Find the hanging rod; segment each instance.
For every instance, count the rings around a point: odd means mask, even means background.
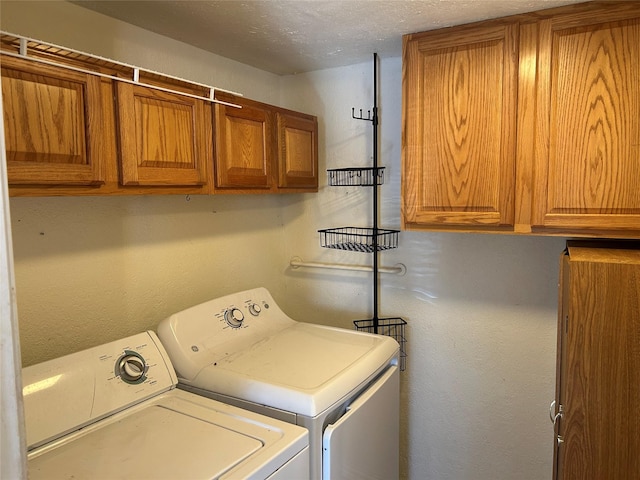
[[[219,91],[239,96],[243,96],[242,94],[232,91],[214,87],[178,77],[134,66],[103,57],[41,41],[6,32],[0,30],[0,35],[12,37],[19,41],[19,53],[3,50],[0,53],[10,57],[27,59],[34,62],[66,69],[81,73],[93,75],[125,83],[137,85],[169,93],[206,101],[236,108],[242,108],[240,105],[215,99],[215,92]],[[44,59],[34,56],[28,56],[28,42],[33,42],[39,45],[87,57],[93,60],[105,62],[122,67],[132,69],[132,79],[114,76],[95,71]],[[196,95],[151,84],[140,82],[139,77],[140,71],[186,83],[209,90],[209,96]]]
[[[373,267],[366,265],[340,264],[332,263],[308,262],[303,261],[300,257],[296,256],[290,259],[290,265],[293,269],[302,268],[314,268],[333,269],[340,270],[361,271],[372,272]],[[378,267],[378,271],[381,273],[385,273],[396,274],[401,276],[405,275],[407,270],[405,264],[399,263],[392,267]]]

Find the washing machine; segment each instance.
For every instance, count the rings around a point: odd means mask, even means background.
[[[288,480],[308,477],[309,461],[308,432],[303,428],[181,390],[176,389],[177,379],[167,354],[155,333],[150,331],[23,369],[23,389],[28,450],[28,473],[30,479],[89,479],[93,480],[136,479],[219,479]]]
[[[304,427],[310,431],[310,477],[315,480],[381,479],[392,480],[399,476],[399,344],[390,337],[324,326],[293,320],[282,311],[265,288],[255,288],[208,301],[170,316],[159,324],[157,332],[171,359],[178,375],[179,388]]]

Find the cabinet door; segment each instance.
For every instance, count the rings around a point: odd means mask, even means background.
[[[181,186],[202,185],[206,183],[208,165],[212,160],[213,152],[211,140],[211,117],[207,113],[209,105],[201,100],[127,83],[117,82],[117,103],[121,173],[120,171],[122,185]]]
[[[535,162],[535,179],[532,226],[595,232],[602,230],[640,230],[640,121],[640,5],[635,1],[625,5],[572,15],[564,15],[541,21],[539,29],[539,44]]]
[[[241,105],[242,109],[219,104],[215,105],[215,184],[216,188],[252,189],[270,189],[272,185],[271,173],[271,166],[273,159],[273,122],[269,108],[245,99],[234,98],[233,102]]]
[[[422,226],[492,228],[514,225],[515,142],[517,86],[517,24],[466,28],[443,32],[431,32],[404,37],[403,80],[402,213],[404,226],[408,228]]]
[[[562,328],[564,329],[560,357],[562,377],[559,399],[564,411],[559,430],[563,442],[558,445],[556,478],[564,480],[592,479],[605,480],[634,480],[640,477],[640,368],[640,250],[635,250],[569,247],[569,260],[565,261],[562,277],[567,284],[561,294],[567,315]]]
[[[278,151],[278,188],[301,188],[318,189],[318,172],[317,157],[318,143],[317,136],[318,128],[316,118],[290,112],[277,112]]]
[[[25,60],[2,56],[2,90],[8,181],[10,185],[98,185],[104,182],[105,168],[101,155],[102,147],[100,81],[98,77],[60,68],[38,64]]]

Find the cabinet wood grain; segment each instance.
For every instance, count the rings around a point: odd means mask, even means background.
[[[277,112],[278,156],[278,188],[305,188],[318,189],[318,167],[317,160],[318,142],[317,135],[318,129],[317,118],[296,113],[286,112]]]
[[[35,65],[22,59],[2,57],[2,87],[8,181],[10,185],[98,185],[104,182],[105,171],[102,153],[102,118],[100,104],[100,80],[94,76],[46,66]]]
[[[576,14],[547,19],[540,22],[537,118],[536,127],[540,133],[536,147],[535,176],[547,180],[536,184],[532,224],[539,227],[594,230],[640,229],[640,125],[640,5],[634,8],[602,10],[598,15]]]
[[[414,229],[600,237],[640,238],[640,121],[640,2],[591,2],[405,36],[403,57],[402,220],[405,229]]]
[[[491,27],[476,27],[450,32],[431,32],[405,37],[403,72],[404,107],[403,112],[403,215],[405,227],[416,224],[438,226],[497,227],[514,225],[514,193],[517,81],[517,24]]]
[[[606,480],[632,480],[640,477],[640,366],[640,250],[629,250],[624,247],[612,248],[570,247],[561,265],[562,271],[561,298],[564,305],[559,323],[561,340],[558,361],[562,378],[558,385],[557,402],[563,405],[564,413],[557,431],[564,441],[557,446],[555,478],[559,480],[597,479]]]
[[[201,100],[127,83],[117,82],[117,103],[122,185],[173,186],[204,185],[207,180],[207,168],[212,162],[212,128],[208,105]]]
[[[216,154],[215,177],[215,187],[220,189],[231,188],[270,189],[271,167],[274,155],[272,141],[272,124],[269,111],[260,105],[246,99],[233,99],[243,107],[235,108],[221,104],[215,105],[215,144]]]
[[[243,107],[237,108],[218,103],[214,108],[215,116],[215,165],[214,169],[215,191],[219,193],[265,193],[288,192],[315,192],[318,188],[318,125],[316,117],[241,97],[223,93],[217,93],[215,98]]]

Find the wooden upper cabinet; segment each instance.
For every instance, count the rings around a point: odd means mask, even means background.
[[[539,23],[538,72],[535,159],[535,183],[532,226],[569,231],[577,230],[587,232],[626,230],[640,232],[640,3],[630,2],[593,11],[562,15],[543,20]]]
[[[318,167],[317,163],[318,141],[318,127],[316,118],[308,115],[298,114],[294,112],[277,112],[278,184],[278,188],[305,188],[318,189]]]
[[[119,137],[121,176],[121,183],[125,186],[135,185],[146,186],[185,186],[204,185],[207,181],[207,170],[212,161],[212,131],[209,105],[202,100],[129,83],[117,82],[117,117]]]
[[[518,42],[518,27],[516,23],[487,27],[465,27],[405,36],[403,58],[402,216],[404,227],[463,227],[467,229],[500,229],[514,224],[514,201]]]
[[[101,185],[105,179],[105,164],[102,157],[102,129],[100,81],[96,76],[38,64],[22,59],[3,56],[1,68],[2,76],[2,90],[8,181],[10,185],[75,186]]]
[[[216,99],[240,106],[240,108],[217,103],[214,108],[215,116],[214,126],[215,162],[214,166],[215,188],[218,192],[241,193],[261,192],[266,193],[304,191],[318,191],[318,126],[316,117],[224,93],[216,93]]]
[[[215,187],[223,189],[227,188],[238,189],[269,189],[271,185],[271,167],[273,160],[272,123],[271,114],[267,108],[257,102],[241,98],[234,97],[229,101],[239,104],[243,108],[238,108],[217,103],[214,108],[215,114]]]
[[[402,220],[405,228],[487,231],[599,237],[640,237],[640,2],[590,2],[463,26],[405,36],[403,57]]]
[[[52,45],[1,33],[0,42],[3,106],[8,176],[11,196],[146,194],[175,194],[312,192],[318,189],[318,126],[316,117],[240,97],[224,91],[214,91],[218,103],[210,101],[213,88]]]

